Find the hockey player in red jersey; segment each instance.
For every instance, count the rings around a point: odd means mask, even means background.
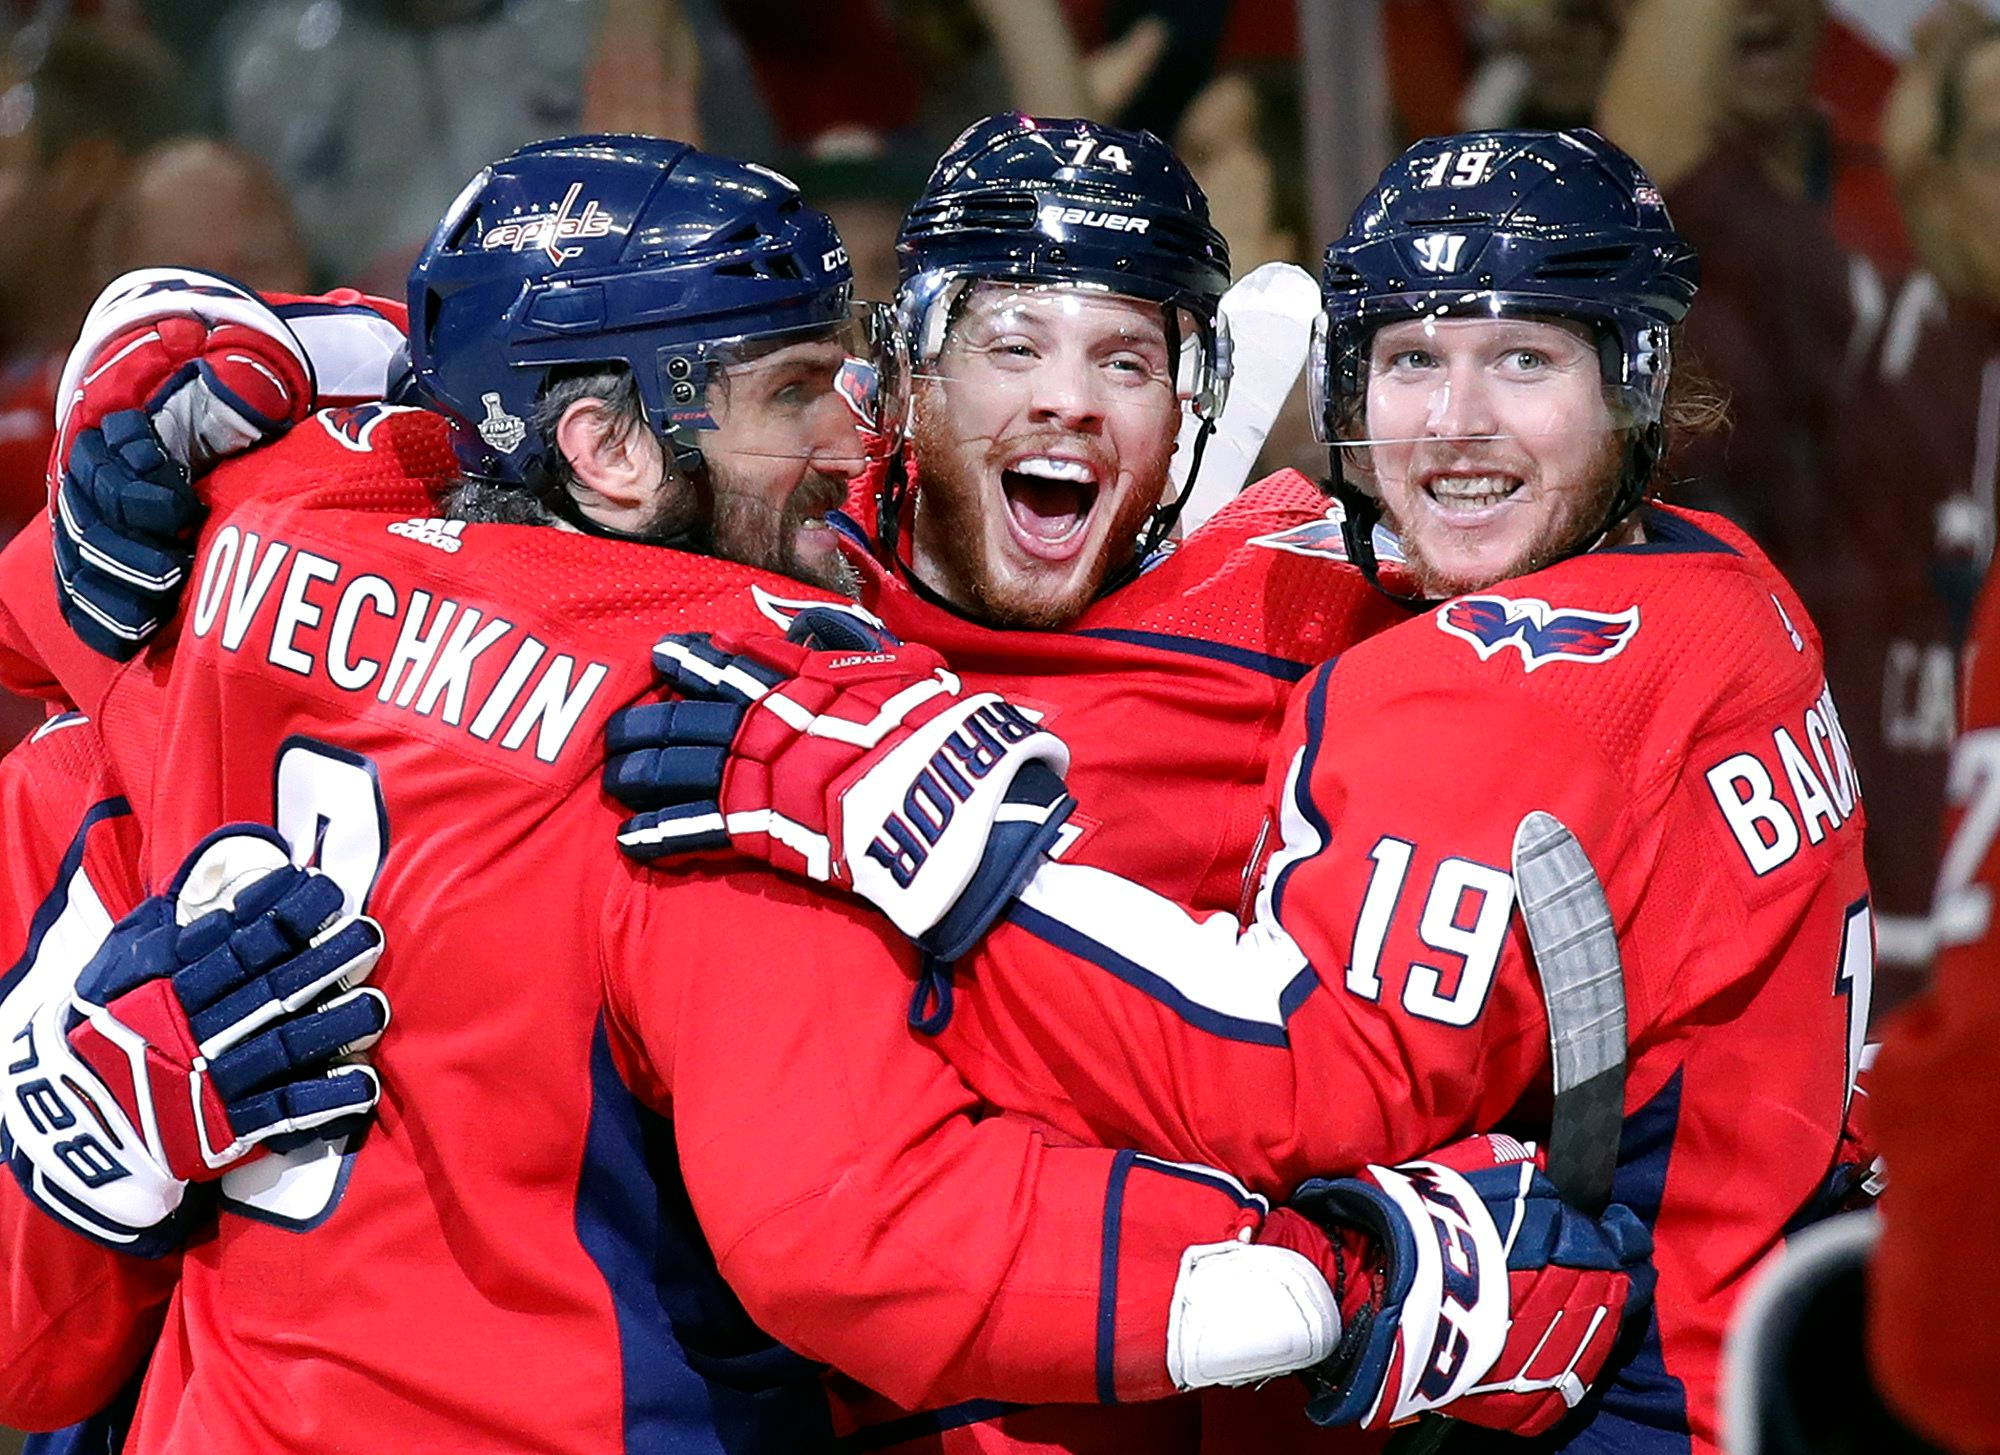
[[[1987,1169],[1961,1154],[1992,1127],[2000,1101],[1993,1063],[1992,1029],[2000,1018],[1999,946],[1992,910],[2000,863],[1995,847],[2000,818],[2000,604],[2000,592],[1986,591],[1966,654],[1968,681],[1963,731],[1953,753],[1948,781],[1952,806],[1933,915],[1941,946],[1933,985],[1889,1024],[1871,1079],[1871,1119],[1891,1176],[1882,1204],[1882,1230],[1869,1277],[1869,1356],[1889,1402],[1908,1422],[1953,1451],[2000,1450],[2000,1360],[1975,1314],[1999,1294],[1993,1258],[1965,1256],[1950,1222],[1954,1210],[1992,1207],[2000,1192]]]
[[[960,964],[956,1016],[939,1040],[977,1090],[1079,1133],[1229,1166],[1270,1192],[1485,1126],[1539,1129],[1548,1120],[1549,1028],[1510,873],[1518,824],[1540,809],[1569,825],[1602,878],[1624,958],[1632,1059],[1614,1193],[1655,1227],[1661,1280],[1656,1313],[1619,1375],[1567,1430],[1575,1449],[1716,1449],[1716,1364],[1722,1329],[1745,1276],[1811,1207],[1837,1152],[1873,964],[1858,799],[1811,625],[1788,587],[1748,541],[1719,521],[1644,501],[1662,445],[1673,333],[1695,290],[1692,258],[1631,160],[1588,132],[1471,134],[1422,142],[1393,164],[1326,259],[1324,351],[1316,373],[1353,555],[1366,566],[1393,539],[1432,610],[1353,647],[1303,682],[1271,771],[1273,838],[1249,921],[1194,914],[1119,877],[1058,859],[1042,866],[979,952]],[[842,795],[894,794],[851,761],[833,786],[824,753],[774,742],[750,705],[737,748],[759,741],[754,769],[703,784],[727,816],[778,797],[844,824]],[[1414,1367],[1384,1397],[1397,1414],[1452,1386],[1451,1370]],[[654,854],[674,847],[660,808],[629,824],[625,840]],[[737,643],[778,694],[797,661],[776,648]],[[819,711],[839,713],[838,672],[812,668]],[[1440,1349],[1479,1337],[1471,1322],[1442,1331]],[[738,847],[783,863],[775,845],[746,833]],[[1530,1371],[1549,1388],[1563,1385],[1561,1362]]]
[[[0,1177],[0,1230],[9,1254],[0,1309],[0,1337],[9,1353],[0,1377],[0,1421],[36,1429],[61,1425],[102,1409],[155,1339],[179,1270],[172,1246],[205,1212],[204,1194],[228,1168],[251,1164],[272,1137],[353,1132],[379,1096],[379,1084],[357,1055],[387,1024],[386,1000],[375,989],[357,989],[381,951],[377,929],[340,912],[340,895],[316,872],[291,869],[267,833],[213,835],[199,846],[166,896],[141,902],[138,829],[92,724],[75,712],[56,717],[0,762],[0,814],[10,851],[0,889],[0,1032],[6,1036],[5,1099],[25,1109],[6,1119],[0,1142],[15,1177]],[[37,1172],[51,1148],[94,1187],[117,1187],[122,1226]],[[84,1230],[130,1248],[155,1232],[151,1258],[107,1253],[76,1235]],[[202,1054],[184,1060],[181,1037],[200,1036]]]
[[[795,1240],[823,1259],[835,1248],[867,1247],[841,1264],[813,1302],[773,1309],[808,1352],[827,1354],[907,1399],[956,1388],[1074,1398],[1155,1394],[1247,1368],[1205,1320],[1204,1301],[1176,1275],[1190,1239],[1214,1237],[1235,1265],[1244,1262],[1234,1232],[1260,1224],[1332,1259],[1311,1229],[1280,1214],[1266,1219],[1221,1177],[1049,1142],[1031,1127],[999,1117],[972,1122],[975,1106],[927,1049],[914,1057],[902,1027],[886,1020],[874,1051],[860,1034],[841,1037],[840,1062],[868,1068],[872,1081],[865,1099],[802,1103],[795,1078],[824,1080],[825,1038],[811,1031],[867,1002],[866,985],[773,1007],[755,982],[735,973],[695,977],[693,984],[661,983],[659,966],[701,966],[705,952],[722,965],[741,953],[740,923],[749,903],[776,948],[787,943],[786,920],[809,914],[795,941],[836,964],[850,963],[840,944],[858,936],[851,963],[895,969],[877,936],[769,883],[687,882],[656,896],[637,880],[583,862],[517,855],[485,865],[489,897],[509,862],[502,898],[568,901],[567,887],[578,878],[605,886],[602,943],[588,954],[607,969],[605,1017],[593,1052],[587,1013],[550,997],[600,996],[594,974],[566,978],[555,970],[577,930],[568,924],[535,950],[539,972],[518,979],[510,995],[496,1002],[478,965],[511,963],[522,952],[519,923],[467,901],[450,866],[483,856],[477,844],[518,836],[524,813],[554,834],[601,811],[574,789],[592,776],[589,756],[565,750],[590,738],[592,719],[638,688],[637,671],[618,654],[621,638],[643,639],[667,620],[761,621],[772,603],[751,572],[708,561],[699,583],[672,576],[664,597],[644,584],[672,560],[631,542],[584,539],[585,534],[464,527],[419,515],[442,464],[435,424],[416,412],[376,409],[322,417],[266,457],[256,495],[211,529],[163,720],[145,725],[159,736],[142,744],[160,760],[144,769],[148,810],[174,823],[205,805],[210,812],[277,812],[279,821],[401,933],[421,934],[458,973],[428,969],[399,991],[401,1063],[413,1086],[459,1086],[464,1110],[417,1095],[385,1121],[364,1155],[323,1156],[242,1190],[211,1261],[190,1262],[176,1308],[180,1322],[139,1414],[141,1449],[195,1430],[226,1449],[251,1430],[264,1445],[321,1438],[336,1413],[366,1412],[370,1390],[418,1379],[430,1391],[423,1424],[455,1448],[530,1426],[567,1448],[596,1448],[602,1413],[626,1398],[626,1418],[663,1437],[676,1430],[697,1438],[672,1387],[656,1383],[663,1365],[643,1352],[686,1348],[685,1363],[707,1386],[706,1400],[729,1404],[745,1378],[763,1387],[761,1437],[806,1440],[823,1417],[803,1393],[811,1381],[716,1300],[719,1286],[686,1298],[630,1277],[631,1217],[645,1218],[637,1236],[650,1249],[662,1235],[626,1178],[602,1175],[600,1157],[644,1167],[639,1128],[619,1106],[618,1081],[631,1085],[646,1104],[674,1112],[680,1162],[725,1272],[816,1268],[808,1255],[773,1256],[772,1238]],[[236,1367],[274,1357],[273,1330],[296,1341],[300,1311],[284,1278],[268,1289],[221,1288],[236,1258],[285,1267],[293,1236],[344,1210],[342,1246],[314,1276],[381,1279],[385,1268],[411,1275],[398,1289],[420,1288],[432,1316],[451,1320],[460,1338],[447,1346],[397,1350],[398,1370],[371,1364],[361,1387],[339,1365],[282,1376],[293,1395],[293,1420],[280,1426],[237,1404],[216,1364],[222,1348]],[[420,316],[419,378],[458,413],[458,439],[469,462],[492,473],[525,440],[518,398],[532,400],[542,381],[514,378],[490,358],[446,379],[442,362],[450,348],[471,347],[451,331],[493,314],[467,277],[491,277],[506,205],[524,211],[519,178],[502,171],[469,196],[440,233]],[[511,1235],[534,1258],[524,1267],[487,1223],[520,1211],[459,1191],[450,1225],[431,1222],[431,1188],[472,1189],[492,1180],[484,1128],[529,1117],[538,1137],[516,1127],[514,1145],[574,1149],[518,1170],[529,1188],[552,1173],[583,1194],[565,1226]],[[639,371],[638,388],[695,380],[685,419],[690,426],[755,400],[724,358],[689,359],[685,351],[661,361],[658,376]],[[490,1336],[510,1327],[515,1310],[535,1313],[538,1329],[571,1328],[586,1343],[557,1370],[511,1357],[495,1361]],[[423,818],[420,804],[452,800],[497,769],[476,824],[453,816],[430,837],[395,838],[396,807]],[[540,1077],[535,1094],[510,1111],[491,1109],[524,1071],[523,1045],[538,1045],[551,1068],[576,1063],[580,1073],[554,1078],[577,1092],[556,1097]],[[924,1167],[990,1177],[983,1186],[1006,1197],[952,1197],[947,1219],[917,1195]],[[229,723],[232,759],[250,736],[267,739],[278,767],[258,760],[246,775],[198,745],[203,722]],[[589,428],[564,440],[602,467],[621,465],[651,434]],[[934,1272],[913,1286],[895,1250],[913,1245],[951,1248],[949,1287],[938,1289]],[[143,665],[115,674],[98,699],[128,716],[157,680]],[[801,551],[813,544],[803,521],[783,537],[768,531],[768,514],[737,539],[762,552]],[[510,1070],[474,1087],[456,1068],[488,1047],[507,1049]],[[910,1149],[875,1122],[894,1107],[926,1129],[921,1149]],[[315,1318],[358,1337],[370,1311],[335,1307],[313,1310]],[[792,268],[817,282],[833,253],[788,247]],[[439,1273],[454,1268],[507,1294],[497,1305]],[[552,655],[566,620],[590,623],[593,639]],[[495,580],[529,584],[529,601],[497,606]],[[1114,1281],[1100,1276],[1107,1216],[1116,1222]],[[532,286],[515,297],[524,319],[547,324],[535,311],[549,295]],[[578,1409],[576,1381],[593,1368],[600,1372],[593,1409]],[[830,1120],[796,1116],[773,1128],[769,1107],[822,1109]],[[667,1297],[671,1318],[662,1326],[633,1296]],[[653,502],[640,491],[620,523],[645,524]],[[739,1151],[753,1132],[769,1161],[746,1169]],[[603,403],[588,390],[562,402],[557,431],[577,406]],[[1191,1359],[1160,1358],[1176,1328]],[[569,594],[563,614],[537,596],[551,587]],[[731,1078],[731,1094],[704,1090],[710,1072]],[[214,488],[225,501],[233,490],[232,467],[220,471]],[[1037,1187],[1066,1211],[1049,1215],[1031,1197]],[[587,1089],[594,1082],[608,1100],[594,1118]],[[559,1371],[568,1400],[553,1401],[547,1380]],[[550,307],[556,325],[568,323],[569,295]],[[883,1305],[884,1279],[905,1292],[896,1305]],[[898,1209],[889,1226],[878,1226],[889,1190]],[[427,1258],[420,1252],[446,1234],[450,1252]],[[544,351],[575,341],[550,326]],[[783,348],[733,357],[768,365]],[[592,1329],[622,1331],[623,1340],[590,1342]],[[938,1339],[941,1329],[965,1327],[964,1344]],[[783,1222],[755,1215],[757,1206],[786,1208]],[[623,180],[597,170],[602,194]],[[604,534],[606,519],[591,514],[588,533]],[[820,314],[811,320],[815,339],[831,324]],[[593,203],[613,215],[617,203],[600,194]],[[1290,1277],[1314,1264],[1282,1262]],[[646,399],[645,421],[665,418]],[[545,352],[531,363],[544,371],[554,362]],[[43,619],[27,629],[50,641]],[[761,1030],[754,1043],[742,1040],[746,1025]],[[855,1244],[855,1222],[874,1231]],[[1319,1353],[1308,1341],[1291,1356]],[[1615,1263],[1599,1282],[1617,1283]],[[581,267],[560,281],[590,277]],[[367,1343],[341,1338],[343,1351]],[[426,357],[441,371],[424,376]],[[668,437],[692,449],[688,434]],[[557,247],[554,268],[570,256]],[[412,1374],[412,1359],[432,1367]]]

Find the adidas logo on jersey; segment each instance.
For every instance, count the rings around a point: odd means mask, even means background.
[[[461,549],[463,543],[460,537],[466,522],[433,518],[413,518],[388,525],[388,532],[453,554]]]

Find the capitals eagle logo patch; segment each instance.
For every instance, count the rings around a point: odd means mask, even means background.
[[[1434,618],[1440,630],[1469,642],[1483,662],[1509,646],[1520,653],[1526,672],[1553,662],[1599,663],[1618,655],[1636,634],[1641,616],[1636,605],[1620,613],[1612,614],[1555,606],[1541,599],[1475,595],[1455,599],[1438,610]]]

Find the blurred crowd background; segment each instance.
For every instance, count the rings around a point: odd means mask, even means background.
[[[67,0],[0,0],[0,527],[40,510],[56,371],[86,307],[103,282],[130,266],[170,262],[217,269],[268,291],[351,285],[394,296],[432,223],[478,166],[532,138],[581,130],[651,131],[781,167],[838,220],[867,295],[890,296],[896,223],[937,155],[974,116],[1007,107],[1149,127],[1177,146],[1206,187],[1240,275],[1271,259],[1311,266],[1379,166],[1410,138],[1476,126],[1594,124],[1642,160],[1703,257],[1704,293],[1690,320],[1693,363],[1729,397],[1730,425],[1680,458],[1681,499],[1737,518],[1799,585],[1827,640],[1833,685],[1866,789],[1886,1006],[1922,976],[1962,639],[1994,546],[2000,398],[2000,0],[1614,0]],[[1324,473],[1301,407],[1286,410],[1262,463]],[[32,726],[38,710],[8,702],[0,742]]]

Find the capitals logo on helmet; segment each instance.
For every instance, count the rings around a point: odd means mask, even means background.
[[[1469,642],[1483,662],[1509,647],[1519,652],[1526,672],[1554,662],[1601,663],[1619,655],[1638,632],[1640,615],[1637,605],[1615,614],[1555,606],[1537,598],[1477,595],[1458,598],[1441,607],[1434,618],[1441,631]]]
[[[852,273],[834,226],[776,172],[701,152],[683,143],[641,136],[585,135],[527,145],[474,177],[443,218],[409,277],[411,352],[417,393],[450,418],[461,466],[468,475],[529,487],[545,480],[544,443],[528,425],[553,370],[580,365],[629,367],[652,428],[675,442],[677,464],[701,458],[675,424],[701,415],[702,390],[721,349],[751,340],[845,325],[850,319]]]

